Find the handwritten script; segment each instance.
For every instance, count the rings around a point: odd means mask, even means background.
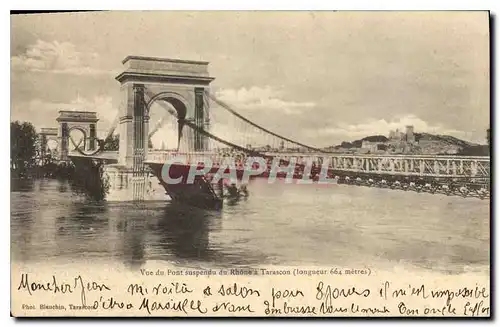
[[[22,273],[18,279],[13,296],[19,299],[18,304],[25,313],[43,310],[62,315],[61,311],[71,310],[79,316],[78,309],[82,315],[118,315],[132,312],[137,315],[182,316],[395,316],[422,317],[428,316],[477,317],[490,317],[490,293],[487,287],[476,283],[472,285],[438,286],[422,283],[398,283],[387,280],[368,283],[355,283],[338,279],[321,278],[320,274],[316,274],[317,279],[311,280],[310,276],[298,283],[293,283],[293,277],[287,281],[277,278],[275,283],[268,280],[255,278],[217,279],[208,275],[204,277],[169,276],[165,275],[126,281],[120,283],[96,280],[79,275],[62,278],[54,275],[49,278],[39,278],[34,274]]]

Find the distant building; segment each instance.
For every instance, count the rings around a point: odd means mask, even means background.
[[[384,142],[372,142],[364,140],[361,146],[360,153],[368,153],[366,152],[373,153],[379,153],[384,152],[388,148],[387,147]]]
[[[414,131],[414,127],[412,125],[408,125],[405,129],[405,134],[398,129],[390,131],[389,135],[389,139],[387,143],[387,148],[389,152],[394,153],[412,153],[414,150],[414,146],[416,142]]]
[[[362,140],[360,146],[358,141],[352,143],[344,142],[333,150],[336,152],[343,153],[374,154],[386,153],[401,154],[458,154],[461,150],[461,146],[447,142],[444,142],[441,138],[426,134],[425,133],[420,135],[418,142],[417,141],[413,125],[406,125],[403,133],[398,129],[390,131],[387,141],[373,141]],[[350,146],[344,146],[345,143]]]
[[[389,134],[389,141],[402,141],[404,138],[405,134],[399,131],[399,129],[396,129],[396,131],[391,130]]]
[[[406,125],[406,142],[411,143],[411,144],[415,143],[414,127],[412,125],[408,125],[407,127]]]

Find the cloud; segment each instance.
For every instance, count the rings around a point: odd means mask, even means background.
[[[283,135],[291,139],[296,139],[298,130],[290,130],[289,120],[293,120],[295,122],[299,121],[304,117],[304,113],[308,113],[312,108],[316,108],[317,104],[313,102],[302,102],[289,99],[281,90],[268,86],[261,87],[257,86],[245,87],[237,89],[226,88],[215,91],[215,97],[228,105],[233,109],[253,122],[278,134]],[[249,144],[256,146],[270,145],[276,147],[280,145],[279,139],[251,126],[247,123],[236,118],[224,110],[217,108],[217,104],[212,103],[210,113],[211,123],[211,133],[225,140],[236,144],[243,147]],[[222,144],[218,144],[214,141],[214,146],[222,146]],[[297,119],[298,114],[301,118]]]
[[[20,103],[13,106],[11,120],[30,121],[39,130],[44,127],[58,127],[57,119],[60,110],[81,111],[89,111],[96,112],[99,119],[97,126],[97,133],[100,138],[104,137],[116,118],[118,113],[118,108],[113,105],[112,98],[107,96],[97,96],[91,99],[87,99],[82,97],[78,97],[70,102],[49,102],[38,99],[34,99],[26,103]]]
[[[78,97],[68,104],[61,105],[59,110],[91,111],[96,112],[99,119],[97,126],[97,133],[99,138],[104,138],[112,125],[117,122],[118,109],[119,108],[113,105],[112,97],[108,96],[97,96],[91,99]]]
[[[118,114],[118,108],[113,105],[112,97],[108,96],[95,96],[94,98],[90,99],[79,97],[75,99],[68,105],[71,109],[68,110],[79,110],[94,111],[98,113],[99,122],[103,122],[110,123],[114,121]]]
[[[436,134],[455,135],[464,137],[464,132],[449,128],[441,124],[431,124],[411,114],[388,121],[384,119],[372,120],[357,124],[338,123],[336,127],[329,127],[318,130],[310,131],[316,135],[337,137],[341,136],[346,138],[346,140],[358,138],[373,135],[388,135],[390,130],[397,130],[403,131],[408,124],[414,126],[415,132],[424,132]]]
[[[11,57],[11,67],[13,71],[20,71],[43,72],[58,74],[91,75],[102,74],[112,73],[92,68],[92,63],[99,57],[97,53],[91,52],[79,51],[72,43],[55,41],[51,42],[47,42],[42,40],[37,40],[35,44],[31,44],[26,50],[25,53]]]
[[[270,110],[279,111],[288,114],[300,114],[304,109],[314,107],[317,105],[312,102],[297,102],[284,100],[282,92],[280,92],[268,86],[263,88],[261,87],[253,86],[249,88],[231,89],[222,89],[216,92],[215,96],[219,99],[231,106],[236,110],[240,109],[245,110],[249,109],[256,110]]]

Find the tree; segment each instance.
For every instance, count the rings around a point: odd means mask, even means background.
[[[38,136],[34,126],[28,122],[19,123],[21,122],[17,121],[11,123],[11,169],[15,170],[23,174],[28,169],[34,167],[36,164],[36,158],[37,154],[36,147]]]
[[[342,148],[351,148],[355,146],[353,144],[349,142],[343,141],[340,146]]]
[[[387,142],[388,140],[389,139],[385,136],[381,135],[373,135],[375,136],[370,136],[362,138],[361,141],[378,142]]]
[[[118,151],[119,149],[120,138],[119,134],[114,134],[116,135],[111,135],[107,137],[104,141],[104,150],[107,151]],[[149,139],[148,142],[148,147],[152,149],[153,145],[151,141],[151,139]]]
[[[104,150],[107,151],[118,151],[119,149],[119,138],[120,140],[119,134],[114,134],[116,135],[111,135],[106,138],[104,142]]]

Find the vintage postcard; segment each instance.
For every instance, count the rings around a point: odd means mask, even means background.
[[[16,317],[129,317],[449,317],[478,318],[491,316],[490,261],[490,17],[487,11],[422,12],[244,11],[112,11],[104,12],[11,14],[11,196],[11,314]]]

